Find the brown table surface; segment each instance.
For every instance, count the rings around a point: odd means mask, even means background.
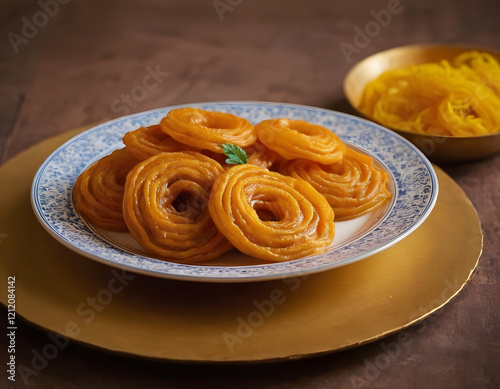
[[[1,4],[0,162],[4,162],[39,141],[74,128],[153,108],[192,102],[232,100],[274,101],[309,105],[352,113],[342,91],[343,77],[352,65],[373,53],[396,46],[414,43],[437,42],[478,44],[500,50],[500,8],[496,0],[455,1],[407,0],[334,2],[329,0],[289,1],[197,0],[95,1],[71,0],[18,1]],[[381,343],[394,340],[395,336],[354,349],[305,360],[265,365],[233,366],[196,366],[143,360],[112,354],[73,343],[29,382],[32,388],[289,388],[500,388],[500,267],[498,255],[500,244],[500,155],[489,159],[470,163],[442,166],[466,192],[477,209],[484,231],[484,251],[477,271],[462,292],[439,312],[426,320],[426,330],[422,332],[422,325],[408,329],[413,342],[378,373],[367,368],[384,350]],[[26,323],[20,323],[16,341],[17,363],[30,366],[32,349],[41,349],[46,342],[47,333]],[[372,36],[358,41],[357,51],[345,56],[340,47],[343,42],[354,45],[359,30],[371,26]],[[0,374],[0,387],[25,387],[19,378],[14,385],[6,380],[5,363]],[[156,81],[144,84],[146,75],[155,69]],[[383,13],[386,17],[378,28],[373,24]],[[365,378],[364,384],[352,381],[353,376]],[[387,8],[395,11],[387,19]],[[3,307],[1,317],[8,317]]]

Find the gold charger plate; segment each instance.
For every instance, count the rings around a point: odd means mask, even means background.
[[[252,362],[273,361],[315,355],[360,345],[398,331],[422,319],[443,306],[462,289],[476,268],[482,249],[482,232],[476,211],[460,187],[440,169],[436,168],[439,180],[440,192],[434,211],[414,233],[389,249],[360,262],[307,277],[254,283],[232,284],[195,283],[157,278],[124,272],[82,257],[55,241],[36,220],[30,205],[30,186],[37,168],[54,149],[80,131],[72,131],[45,141],[20,154],[0,167],[0,206],[2,210],[0,217],[0,276],[7,282],[7,276],[15,276],[17,314],[42,327],[83,343],[104,349],[136,356],[188,362]],[[7,286],[1,292],[1,302],[7,306]]]

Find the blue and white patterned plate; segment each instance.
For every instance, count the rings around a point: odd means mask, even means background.
[[[54,151],[39,169],[33,181],[31,197],[34,212],[45,229],[60,242],[80,254],[108,265],[158,277],[207,282],[235,282],[258,281],[297,276],[326,270],[353,263],[390,247],[410,234],[425,220],[432,210],[438,194],[438,181],[431,164],[412,144],[393,132],[371,122],[345,114],[318,108],[288,104],[253,102],[216,102],[184,105],[213,111],[229,112],[247,119],[255,124],[266,119],[280,117],[304,120],[321,125],[334,131],[348,145],[370,155],[390,174],[393,199],[385,208],[351,221],[336,223],[336,236],[331,246],[325,253],[282,263],[262,263],[233,250],[212,263],[200,265],[186,265],[164,261],[150,257],[135,243],[128,233],[114,233],[92,227],[76,213],[72,203],[72,188],[77,178],[89,165],[118,148],[124,147],[121,139],[125,133],[140,127],[159,123],[169,110],[184,106],[176,106],[158,109],[119,118],[92,128],[73,138]]]

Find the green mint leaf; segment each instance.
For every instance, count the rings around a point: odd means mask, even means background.
[[[224,143],[226,144],[222,144],[222,146],[224,153],[228,158],[226,159],[226,163],[233,164],[244,164],[248,163],[248,159],[245,151],[240,147],[236,145],[229,143]]]

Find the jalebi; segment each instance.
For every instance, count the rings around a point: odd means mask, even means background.
[[[342,161],[329,165],[322,165],[312,161],[304,160],[293,160],[282,166],[281,173],[305,180],[313,186],[317,191],[323,195],[335,212],[335,221],[348,220],[370,212],[385,203],[392,197],[388,187],[388,174],[374,165],[372,158],[348,148]]]
[[[205,149],[219,153],[223,153],[222,144],[227,143],[231,143],[243,148],[249,146],[257,139],[254,130],[254,125],[247,120],[243,118],[227,113],[209,111],[196,108],[178,108],[170,111],[161,121],[160,125],[163,131],[170,136],[180,142],[201,149]]]
[[[74,186],[73,195],[74,204],[79,213],[86,217],[90,222],[96,226],[101,228],[119,231],[125,231],[127,228],[123,216],[122,207],[125,181],[128,172],[139,162],[126,148],[116,150],[109,155],[102,158],[85,170],[78,178]]]
[[[214,225],[207,208],[208,200],[215,178],[225,170],[214,160],[197,152],[172,152],[159,154],[141,162],[134,167],[127,178],[123,206],[125,220],[131,234],[146,251],[163,259],[185,263],[203,262],[217,257],[229,250],[232,246]]]
[[[289,160],[299,158],[307,159],[327,164],[336,162],[342,159],[345,150],[345,146],[338,136],[328,129],[324,127],[301,120],[282,119],[271,119],[260,122],[255,128],[258,138],[263,144],[283,157]]]
[[[251,164],[244,164],[233,167],[216,179],[208,205],[210,213],[217,227],[237,249],[251,256],[269,261],[285,261],[322,252],[331,244],[335,234],[334,213],[325,198],[309,184],[303,180],[285,176]]]
[[[128,150],[135,155],[138,159],[143,160],[160,153],[165,152],[172,152],[193,150],[193,148],[177,141],[162,131],[161,127],[158,124],[146,127],[141,127],[124,135],[122,139]]]

